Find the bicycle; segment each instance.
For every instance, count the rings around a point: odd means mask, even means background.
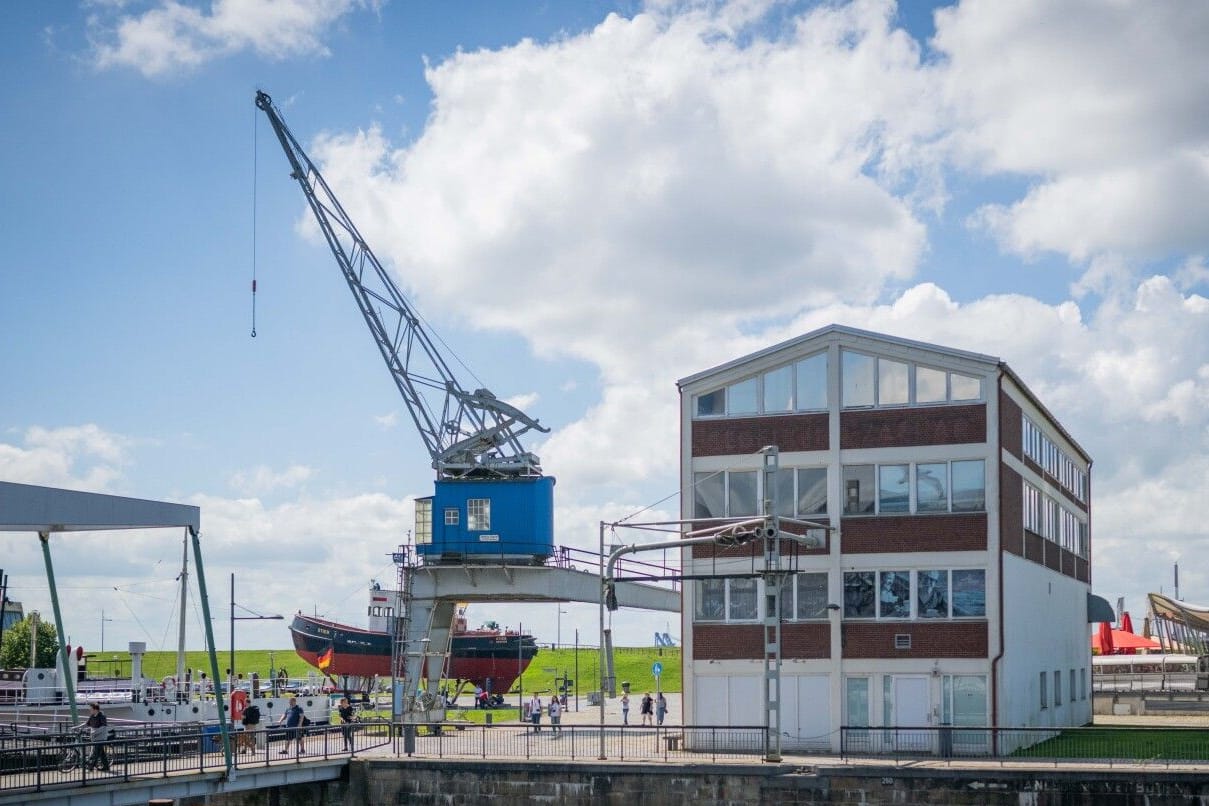
[[[86,728],[74,730],[57,738],[57,742],[62,745],[61,753],[58,768],[61,772],[69,772],[75,769],[85,762],[85,752],[89,749],[88,742],[92,732]]]

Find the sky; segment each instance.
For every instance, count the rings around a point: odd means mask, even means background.
[[[972,0],[968,2],[533,2],[358,0],[66,0],[11,5],[0,33],[0,210],[8,236],[0,263],[0,479],[200,505],[203,553],[218,646],[227,646],[232,574],[239,616],[310,613],[363,625],[368,581],[395,582],[389,553],[408,536],[415,497],[432,494],[430,462],[253,95],[268,91],[382,262],[448,349],[466,388],[486,386],[553,429],[526,439],[556,483],[556,544],[595,549],[602,520],[673,518],[678,509],[678,379],[833,322],[995,356],[1009,363],[1093,458],[1093,591],[1139,615],[1149,591],[1171,592],[1177,562],[1183,599],[1209,602],[1209,502],[1209,5],[1170,0]],[[50,544],[70,640],[92,652],[146,640],[150,649],[174,649],[179,531],[55,535]],[[522,626],[543,641],[597,643],[595,604],[472,607],[470,621]],[[25,609],[51,610],[36,536],[1,533],[0,565]],[[651,645],[655,631],[680,635],[676,615],[619,611],[612,619],[618,645]],[[248,618],[236,626],[239,647],[289,648],[285,623]],[[195,591],[189,609],[190,647],[203,646]]]

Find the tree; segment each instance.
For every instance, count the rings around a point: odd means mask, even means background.
[[[13,669],[30,667],[30,640],[32,621],[37,614],[32,613],[26,618],[5,630],[0,648],[0,668]],[[37,630],[37,662],[31,665],[41,668],[55,668],[58,664],[58,653],[59,649],[57,633],[54,625],[39,619]]]

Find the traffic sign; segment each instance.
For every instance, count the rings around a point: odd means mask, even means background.
[[[662,670],[662,664],[657,661],[652,664],[652,671],[653,675],[657,678],[661,676]]]

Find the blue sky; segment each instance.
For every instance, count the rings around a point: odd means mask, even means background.
[[[557,480],[557,542],[595,547],[599,520],[613,521],[677,489],[676,379],[833,321],[999,356],[1010,363],[1095,458],[1094,589],[1140,613],[1146,591],[1170,587],[1172,562],[1181,561],[1183,595],[1209,601],[1204,563],[1209,429],[1209,120],[1204,10],[1174,2],[858,3],[361,2],[346,0],[91,2],[16,5],[3,26],[0,155],[6,247],[0,258],[0,479],[201,504],[208,575],[224,601],[227,574],[236,572],[239,602],[261,612],[313,611],[356,622],[369,577],[392,577],[387,555],[411,522],[411,498],[430,492],[428,461],[327,250],[316,238],[284,159],[252,97],[258,87],[271,94],[384,263],[477,379],[555,429],[532,445]],[[56,537],[54,550],[73,640],[97,648],[104,609],[107,645],[172,645],[169,598],[180,551],[175,533]],[[2,536],[15,599],[49,609],[35,537]],[[511,606],[479,615],[555,637],[557,608]],[[647,643],[667,616],[622,613],[615,624],[621,643]],[[240,643],[287,647],[281,625],[246,622]],[[595,641],[595,606],[566,605],[561,638],[579,627]],[[256,338],[250,339],[252,271],[258,278]]]

